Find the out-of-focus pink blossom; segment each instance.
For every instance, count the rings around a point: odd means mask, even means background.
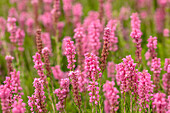
[[[115,79],[115,72],[116,64],[115,66],[114,62],[108,62],[107,69],[107,77],[112,78],[113,82]]]
[[[17,19],[18,17],[18,13],[14,7],[13,7],[9,9],[8,13],[8,17],[12,17]]]
[[[0,38],[4,37],[6,28],[6,20],[2,17],[0,17]]]
[[[163,36],[165,37],[169,37],[170,35],[169,36],[170,32],[169,29],[164,29],[163,32]]]
[[[68,22],[72,21],[70,20],[72,15],[72,0],[63,0],[63,8],[67,22]]]
[[[112,2],[108,1],[104,4],[105,14],[107,18],[107,20],[113,19],[112,18]]]
[[[18,29],[16,33],[16,36],[18,44],[18,50],[20,51],[24,51],[23,45],[25,36],[25,34],[24,30]]]
[[[40,22],[41,20],[44,26],[48,31],[52,30],[53,25],[52,14],[50,12],[46,12],[42,15],[41,15],[39,19],[40,19]]]
[[[19,21],[18,19],[20,27],[23,29],[25,28],[25,24],[27,19],[29,15],[27,12],[21,12],[21,14],[19,16]]]
[[[61,70],[59,65],[54,66],[56,67],[52,67],[52,71],[55,79],[60,80],[65,78],[69,75],[66,73],[65,73]]]
[[[7,24],[8,33],[9,31],[10,33],[11,34],[9,38],[10,38],[11,42],[15,42],[13,43],[17,42],[16,35],[17,28],[16,23],[16,18],[14,18],[8,17]]]
[[[44,45],[44,47],[46,47],[50,50],[49,53],[52,54],[51,40],[50,35],[49,33],[45,32],[41,34],[41,38]]]
[[[165,12],[164,8],[157,8],[155,14],[155,18],[154,16],[155,19],[156,29],[158,33],[162,33],[163,32],[165,17]]]
[[[162,80],[163,82],[163,87],[165,91],[169,96],[170,94],[170,59],[168,58],[165,59],[164,69],[166,72],[163,76]]]
[[[115,112],[118,110],[119,106],[118,107],[119,103],[118,101],[119,95],[118,96],[119,91],[113,86],[115,85],[114,81],[106,81],[106,82],[103,86],[103,90],[105,93],[104,92],[105,98],[106,98],[104,104],[105,102],[105,111],[106,113]]]
[[[83,13],[82,12],[82,7],[81,3],[75,3],[77,4],[73,5],[73,10],[72,8],[73,16],[73,22],[75,26],[82,24],[81,23],[81,17]]]
[[[63,29],[65,25],[65,23],[61,21],[59,23],[58,21],[57,28],[59,31],[59,37],[63,36],[62,35]]]
[[[13,109],[12,107],[12,113],[25,113],[26,109],[25,106],[26,106],[25,102],[24,104],[22,99],[17,100],[19,101],[14,101],[14,103],[12,105]]]
[[[130,7],[122,7],[120,10],[120,12],[119,17],[120,21],[129,19],[130,15],[130,9],[131,11]]]
[[[27,29],[27,33],[31,35],[34,34],[34,20],[32,18],[28,18],[26,22]]]

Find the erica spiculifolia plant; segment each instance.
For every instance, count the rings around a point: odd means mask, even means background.
[[[118,96],[119,91],[113,86],[115,85],[114,81],[106,81],[106,82],[103,86],[103,91],[106,93],[104,93],[106,100],[105,98],[104,104],[105,108],[104,106],[105,110],[105,112],[108,113],[115,113],[119,108],[119,100],[118,102],[119,94]]]
[[[110,35],[111,31],[110,28],[106,27],[104,30],[104,37],[103,38],[104,42],[102,51],[101,56],[101,63],[100,67],[102,71],[102,73],[105,69],[107,64],[106,65],[106,60],[108,56],[109,52],[109,47],[110,39]]]
[[[139,79],[138,90],[137,89],[139,98],[138,102],[139,100],[139,106],[140,104],[139,110],[143,112],[147,112],[147,108],[148,108],[148,112],[150,112],[150,104],[153,94],[153,90],[154,86],[152,81],[151,80],[151,76],[148,72],[147,70],[143,70],[143,72],[138,72]]]
[[[161,69],[162,71],[161,64],[161,59],[156,57],[153,59],[152,60],[151,66],[151,70],[153,73],[153,81],[155,86],[154,91],[157,92],[159,88],[160,77]]]
[[[37,49],[39,54],[42,55],[42,50],[43,48],[41,36],[41,29],[37,29],[36,34],[36,43]]]
[[[137,64],[133,62],[135,61],[131,58],[131,55],[127,56],[125,57],[127,58],[123,58],[123,62],[119,64],[116,66],[117,74],[116,76],[118,84],[120,84],[121,94],[122,98],[124,102],[124,112],[126,112],[125,107],[126,98],[126,94],[129,93],[130,97],[130,112],[132,112],[132,102],[134,98],[135,100],[136,102],[137,100],[137,91],[138,79],[137,70],[135,69],[136,65]],[[132,97],[133,95],[134,97],[133,99]]]
[[[64,110],[66,105],[65,106],[66,102],[65,104],[67,96],[69,92],[69,85],[70,83],[68,78],[64,78],[66,79],[61,79],[60,84],[60,88],[56,89],[54,93],[55,93],[58,98],[59,101],[56,105],[56,109],[61,112],[66,111]]]
[[[7,55],[5,58],[7,63],[8,75],[9,76],[11,75],[9,74],[13,71],[12,60],[15,58],[10,55]]]
[[[142,40],[141,37],[142,33],[140,29],[141,23],[140,19],[139,18],[138,13],[133,13],[131,17],[131,25],[132,31],[130,35],[133,39],[133,42],[136,43],[136,53],[135,51],[136,59],[136,63],[137,61],[139,65],[140,64],[142,59],[141,54],[142,49],[141,44]]]
[[[116,77],[115,72],[116,64],[113,63],[115,62],[108,62],[107,69],[107,76],[108,78],[112,78],[113,81],[117,79],[115,79]]]
[[[76,3],[75,5],[74,3],[72,10],[73,16],[73,20],[74,26],[77,26],[81,24],[81,17],[83,13],[82,12],[82,7],[81,3]]]
[[[163,83],[163,87],[167,95],[170,95],[170,59],[168,58],[166,58],[165,61],[164,67],[164,71],[166,71],[166,73],[164,74],[162,79]]]
[[[28,105],[32,108],[30,109],[33,113],[34,111],[40,113],[47,112],[46,105],[46,98],[44,90],[44,85],[43,87],[44,81],[40,78],[35,78],[33,84],[34,88],[35,86],[34,94],[30,97],[29,95],[28,97],[29,101],[28,99]]]

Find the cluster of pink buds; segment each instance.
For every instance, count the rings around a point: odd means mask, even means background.
[[[37,71],[38,74],[43,82],[46,84],[46,76],[45,76],[43,71],[44,71],[43,65],[45,64],[41,61],[41,55],[37,52],[33,57],[34,67]]]
[[[115,85],[114,81],[109,82],[111,81],[106,81],[106,82],[103,86],[103,91],[106,93],[104,93],[106,100],[104,102],[105,106],[104,109],[105,107],[105,112],[108,113],[113,113],[117,111],[119,107],[118,105],[119,105],[118,99],[119,97],[118,93],[120,92],[113,86]]]
[[[33,93],[32,97],[29,97],[28,95],[28,100],[29,98],[28,103],[28,105],[32,108],[30,109],[33,113],[34,110],[34,107],[36,107],[35,111],[39,112],[40,113],[47,112],[45,100],[46,98],[44,90],[44,86],[43,85],[44,81],[39,78],[35,78],[33,84],[34,88],[35,86],[34,95]]]
[[[34,23],[35,23],[33,19],[32,18],[28,18],[25,24],[26,24],[27,28],[26,30],[29,35],[33,35],[34,33]]]
[[[24,50],[23,46],[25,35],[25,34],[24,30],[18,29],[16,32],[16,38],[18,42],[18,47],[19,45],[18,49],[19,51],[23,51]]]
[[[12,43],[13,41],[13,43],[17,42],[16,35],[17,29],[16,22],[16,18],[9,17],[7,21],[7,28],[9,33],[10,31],[11,36],[9,37]]]
[[[68,78],[64,78],[66,79],[61,79],[60,84],[60,88],[55,90],[55,92],[54,92],[57,96],[59,100],[59,101],[56,105],[56,109],[61,112],[62,112],[65,106],[64,103],[66,100],[69,90],[69,83],[70,85],[69,80]]]
[[[84,68],[85,72],[86,73],[88,78],[89,78],[93,81],[95,81],[100,77],[102,76],[102,73],[100,73],[101,69],[100,70],[99,64],[98,57],[92,53],[91,54],[87,53],[85,55],[85,64]]]
[[[153,102],[152,103],[153,111],[157,113],[166,113],[167,106],[166,95],[163,93],[157,93],[153,95]]]
[[[52,14],[49,12],[45,12],[44,14],[40,16],[40,19],[42,22],[47,31],[50,32],[51,29],[52,31],[53,24],[52,26],[53,17],[52,19]]]
[[[101,27],[100,20],[98,20],[91,22],[91,23],[88,28],[88,32],[89,44],[90,48],[89,52],[91,52],[96,55],[99,55],[99,49],[101,48],[100,35],[101,31]]]
[[[148,60],[148,61],[147,65],[151,65],[152,58],[153,60],[157,55],[156,51],[157,47],[157,37],[154,37],[150,36],[150,38],[148,40],[148,45],[147,43],[148,50],[145,55],[146,60]]]
[[[113,15],[112,14],[112,0],[107,0],[105,4],[104,3],[105,15],[107,17],[107,21],[108,20],[112,19]]]
[[[66,46],[67,42],[67,40],[71,40],[71,37],[69,36],[68,36],[64,37],[64,39],[62,41],[62,54],[65,55]]]
[[[25,113],[26,109],[25,106],[26,106],[25,102],[24,104],[22,99],[17,100],[19,101],[14,101],[13,105],[12,103],[13,110],[12,108],[12,113]]]
[[[141,46],[142,38],[141,40],[142,33],[140,29],[140,24],[141,22],[139,18],[138,13],[133,13],[131,17],[131,23],[132,31],[130,35],[133,39],[133,42],[136,43],[136,53],[135,51],[136,57],[136,61],[140,63],[139,64],[141,63],[141,58],[142,60],[141,53],[142,49]]]
[[[87,91],[87,86],[89,82],[89,80],[84,72],[79,71],[80,73],[78,75],[78,88],[80,91],[81,92]]]
[[[73,22],[75,26],[82,24],[81,23],[81,17],[83,13],[82,12],[82,7],[81,3],[76,3],[73,7],[72,11],[73,13]]]
[[[16,8],[13,7],[9,9],[8,13],[8,17],[15,18],[17,19],[18,17],[18,13],[16,9]]]
[[[107,74],[110,79],[111,77],[114,82],[115,79],[115,72],[116,64],[115,66],[114,62],[108,62],[107,69]]]
[[[71,70],[73,70],[75,68],[75,64],[74,63],[76,62],[75,57],[76,51],[75,50],[74,41],[72,41],[68,38],[63,39],[65,40],[65,50],[64,54],[65,54],[67,58],[68,64],[67,68]]]
[[[165,37],[169,37],[170,36],[170,32],[169,29],[164,29],[163,32],[163,36]]]
[[[72,70],[69,74],[70,80],[71,78],[71,82],[73,89],[72,90],[74,98],[74,101],[79,108],[80,110],[81,102],[81,97],[79,93],[80,92],[79,88],[78,84],[79,86],[78,81],[78,76],[81,76],[79,74],[81,73],[78,71],[73,72]]]
[[[138,73],[139,77],[138,92],[139,97],[140,111],[143,109],[143,110],[147,108],[149,108],[149,103],[152,97],[153,89],[154,86],[152,81],[151,80],[151,76],[148,72],[147,70],[143,70],[143,72],[140,72]]]
[[[51,10],[51,5],[53,1],[54,0],[43,0],[44,4],[45,4],[44,7],[45,12],[50,12]]]
[[[123,94],[123,93],[131,91],[132,93],[136,93],[136,90],[138,82],[137,70],[135,69],[136,65],[137,64],[133,62],[135,61],[131,58],[131,55],[127,56],[125,57],[127,58],[123,58],[123,62],[117,65],[116,66],[117,73],[116,77],[117,75],[117,80],[118,84],[120,84],[121,93]]]
[[[109,49],[111,51],[117,51],[118,49],[118,44],[117,46],[118,40],[118,39],[115,35],[115,33],[117,25],[117,20],[110,20],[107,25],[108,29],[109,27],[111,31],[110,34],[110,39],[109,46],[110,44]]]
[[[170,59],[168,58],[165,59],[164,69],[166,72],[163,76],[162,80],[163,82],[163,87],[165,91],[169,96],[170,94]]]
[[[153,59],[152,60],[151,66],[151,70],[153,73],[153,79],[155,87],[155,91],[157,91],[159,87],[160,74],[162,69],[161,66],[161,59],[156,57]]]

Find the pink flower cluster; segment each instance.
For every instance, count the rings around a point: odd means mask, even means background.
[[[33,84],[34,88],[35,86],[34,95],[33,93],[32,97],[29,97],[28,95],[28,100],[29,98],[28,103],[28,105],[32,108],[30,110],[33,112],[34,111],[34,107],[36,107],[35,111],[37,111],[41,113],[44,112],[46,112],[46,107],[45,100],[46,98],[44,90],[44,86],[43,85],[44,81],[39,78],[35,78]]]
[[[88,78],[89,78],[93,81],[95,81],[100,77],[102,76],[102,73],[99,73],[101,70],[99,66],[99,64],[98,57],[92,53],[91,54],[87,53],[85,55],[85,64],[84,68],[85,72],[86,73]]]
[[[34,67],[37,71],[39,76],[40,76],[41,79],[46,85],[45,81],[46,83],[46,76],[45,76],[43,71],[44,71],[43,65],[45,64],[41,61],[41,55],[37,52],[33,57]]]
[[[64,37],[64,39],[62,41],[62,54],[65,55],[66,47],[67,41],[72,39],[71,38],[70,36],[68,36]]]
[[[7,21],[7,28],[9,33],[10,31],[10,35],[11,34],[9,38],[10,38],[11,42],[15,42],[13,43],[17,42],[16,35],[17,29],[16,22],[16,18],[9,17]]]
[[[69,83],[70,85],[69,80],[68,78],[64,78],[66,79],[61,79],[60,84],[60,88],[55,90],[55,92],[54,92],[57,96],[59,100],[59,101],[56,105],[56,109],[59,111],[63,111],[64,107],[65,107],[64,103],[66,100],[64,99],[66,99],[69,92]]]
[[[170,36],[170,32],[169,29],[164,29],[163,32],[163,36],[165,37],[169,37]]]
[[[167,108],[166,95],[163,93],[157,93],[153,95],[153,99],[152,106],[154,110],[154,112],[161,113],[166,113],[166,108],[167,110],[166,106]]]
[[[136,93],[138,92],[136,92],[138,81],[137,70],[135,69],[136,65],[137,64],[133,62],[135,61],[131,58],[131,55],[127,56],[125,57],[127,58],[123,58],[123,62],[117,65],[116,66],[117,74],[116,76],[118,84],[120,84],[121,93],[123,94],[123,93],[131,91],[133,93],[131,94]]]
[[[81,3],[77,3],[73,6],[72,10],[73,14],[73,22],[75,26],[76,26],[81,24],[81,17],[83,13],[82,12],[82,7]]]
[[[66,38],[64,39],[65,43],[65,50],[64,54],[65,54],[67,58],[68,64],[67,68],[71,70],[73,70],[75,68],[75,64],[74,63],[76,62],[75,57],[76,52],[75,49],[74,42],[69,39],[70,38]]]
[[[170,59],[168,58],[165,59],[164,69],[166,72],[163,76],[162,80],[163,82],[163,87],[165,91],[169,96],[170,92]]]
[[[115,72],[116,64],[115,66],[114,62],[108,62],[107,69],[107,77],[112,78],[113,82],[115,79]]]
[[[94,102],[96,106],[98,104],[99,100],[99,89],[98,84],[99,86],[98,82],[94,81],[90,81],[88,87],[89,94],[90,98],[89,102],[92,103]]]
[[[79,108],[80,108],[81,102],[81,96],[79,94],[80,91],[79,88],[78,84],[79,86],[78,81],[78,76],[80,76],[80,72],[78,70],[74,72],[72,71],[70,71],[69,76],[71,80],[71,82],[73,89],[72,90],[74,98],[74,101]]]
[[[27,29],[26,30],[29,35],[33,35],[34,33],[34,23],[35,23],[33,19],[31,18],[29,18],[27,19],[25,25],[26,23]]]
[[[45,32],[46,33],[42,33],[41,36],[42,41],[44,45],[44,47],[46,47],[50,50],[50,54],[52,54],[51,40],[50,35],[49,33]]]
[[[67,22],[70,22],[70,19],[72,15],[72,0],[63,0],[63,8]]]
[[[89,52],[91,52],[96,55],[100,54],[99,53],[99,49],[101,48],[100,36],[101,28],[100,20],[98,20],[91,22],[91,23],[88,28],[88,33],[89,45],[90,49]]]
[[[156,92],[157,91],[159,87],[160,74],[162,69],[161,66],[161,59],[156,57],[153,59],[152,60],[151,66],[151,70],[153,73],[153,79],[155,87]]]
[[[60,68],[60,67],[61,66],[57,65],[53,67],[50,68],[52,68],[52,72],[54,76],[55,79],[60,80],[66,78],[67,78],[67,76],[68,74],[63,72]]]
[[[130,35],[133,39],[133,42],[136,43],[136,53],[135,51],[136,57],[136,61],[140,63],[141,63],[141,58],[142,60],[141,56],[141,52],[142,50],[141,46],[142,38],[141,40],[142,33],[140,29],[141,24],[140,26],[140,24],[141,22],[139,18],[138,13],[133,13],[131,17],[131,25],[132,31]]]
[[[118,99],[119,97],[118,93],[120,92],[113,86],[115,85],[114,81],[106,81],[106,82],[103,86],[103,90],[105,93],[104,94],[106,99],[105,99],[104,103],[105,107],[103,108],[105,108],[105,112],[108,113],[112,113],[117,111],[119,107],[118,105],[119,105]]]
[[[17,100],[19,101],[14,101],[13,106],[12,104],[13,110],[12,108],[12,113],[25,113],[26,109],[25,106],[26,106],[25,102],[24,104],[22,99]]]
[[[42,21],[43,24],[47,31],[50,32],[50,29],[51,31],[53,26],[52,23],[53,23],[52,20],[53,22],[52,18],[52,14],[49,12],[45,12],[44,14],[40,16],[39,20]]]
[[[23,51],[24,50],[23,46],[25,35],[25,34],[24,30],[18,29],[16,32],[16,38],[18,42],[18,47],[19,45],[18,49],[19,51]]]
[[[84,72],[80,72],[79,70],[78,79],[78,88],[80,92],[83,92],[87,90],[87,86],[89,82],[89,80]]]
[[[154,86],[152,81],[151,80],[151,76],[148,72],[147,70],[143,70],[143,72],[139,72],[138,74],[139,78],[138,90],[139,102],[140,108],[140,112],[143,108],[143,110],[147,108],[149,108],[149,103],[152,97],[153,91]]]
[[[148,40],[148,45],[147,43],[148,50],[145,55],[146,60],[150,60],[151,61],[147,61],[149,62],[146,64],[151,65],[152,58],[153,60],[157,55],[156,51],[157,47],[157,37],[154,37],[150,36],[150,38]]]
[[[113,15],[112,14],[112,1],[106,1],[106,3],[104,4],[105,14],[106,18],[107,16],[107,20],[108,20],[112,19]]]
[[[117,51],[118,49],[118,44],[117,46],[118,40],[118,39],[115,35],[115,33],[117,25],[117,20],[110,20],[107,25],[108,29],[109,27],[111,31],[110,34],[110,40],[109,44],[110,44],[109,50],[112,51]]]

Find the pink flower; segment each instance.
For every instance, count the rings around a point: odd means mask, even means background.
[[[61,21],[59,23],[58,21],[57,28],[59,31],[59,37],[63,36],[62,35],[63,29],[65,25],[65,23]]]
[[[99,49],[101,48],[100,37],[101,27],[100,20],[98,20],[91,22],[91,23],[88,28],[88,32],[89,46],[90,50],[88,51],[91,52],[96,55],[100,54],[99,53]]]
[[[152,58],[151,69],[152,73],[153,71],[153,75],[154,79],[153,77],[154,83],[155,87],[156,85],[155,90],[157,91],[159,87],[160,74],[162,69],[161,66],[161,59],[156,57],[153,59]]]
[[[115,79],[115,67],[116,67],[114,63],[115,62],[108,62],[107,69],[107,77],[108,77],[112,78],[113,82]]]
[[[153,111],[159,113],[165,113],[166,111],[167,104],[166,99],[166,95],[163,93],[157,93],[153,95],[153,102],[152,103]]]
[[[12,107],[12,113],[25,113],[26,109],[26,107],[25,109],[26,104],[22,102],[24,100],[20,99],[18,101],[14,101],[14,103],[12,105],[13,109]]]
[[[28,95],[28,100],[29,98],[28,103],[28,105],[32,108],[30,110],[33,112],[34,111],[33,108],[36,107],[36,111],[41,112],[39,113],[46,112],[47,112],[46,107],[45,100],[46,98],[44,90],[44,86],[43,85],[44,82],[45,81],[41,80],[41,78],[35,78],[33,84],[34,88],[35,86],[34,95],[33,93],[32,97],[29,97]]]
[[[99,64],[98,57],[92,53],[91,54],[87,53],[85,55],[85,64],[84,68],[85,72],[86,73],[88,78],[89,78],[93,81],[96,81],[100,76],[101,78],[102,73],[100,73],[101,69],[100,70]]]
[[[136,93],[137,93],[137,87],[138,81],[137,70],[135,69],[136,65],[137,64],[133,62],[135,61],[131,58],[131,55],[127,56],[125,57],[127,58],[123,58],[123,62],[119,64],[116,66],[117,74],[117,76],[116,74],[118,84],[120,84],[121,93],[123,94],[123,93],[131,91],[133,93],[131,94]]]
[[[24,30],[18,29],[16,32],[16,36],[18,43],[18,47],[19,45],[18,49],[19,51],[23,51],[24,50],[23,46],[25,35],[25,34]]]
[[[72,0],[63,0],[63,8],[67,22],[70,22],[70,20],[72,13],[71,15],[72,9]]]
[[[163,32],[164,37],[169,37],[170,31],[169,33],[169,29],[164,29]]]
[[[99,90],[98,83],[94,81],[90,81],[88,87],[89,94],[90,98],[89,102],[91,103],[95,103],[93,104],[97,105],[99,101]]]
[[[24,29],[25,27],[26,21],[29,16],[30,15],[26,12],[25,11],[21,12],[21,14],[19,16],[19,20],[18,21],[21,29]]]
[[[110,1],[108,1],[104,4],[105,14],[107,18],[107,20],[108,20],[112,19],[112,15],[113,17],[112,12],[112,2]]]
[[[67,74],[65,73],[61,70],[59,65],[54,66],[56,67],[52,67],[52,72],[53,74],[55,79],[59,80],[63,79],[67,77]]]
[[[170,94],[170,59],[166,58],[165,60],[164,69],[166,72],[163,76],[162,80],[163,82],[163,87],[165,91],[169,96]]]
[[[67,68],[71,70],[73,70],[75,68],[75,64],[74,63],[76,62],[75,57],[76,52],[75,49],[74,42],[67,38],[63,39],[66,41],[65,46],[65,50],[64,54],[65,54],[67,58],[68,64]]]
[[[118,96],[119,91],[114,87],[115,83],[113,81],[109,82],[111,81],[106,81],[106,82],[103,86],[103,90],[105,93],[104,92],[105,98],[106,98],[104,104],[105,102],[105,111],[106,113],[115,112],[118,110],[119,106],[119,101],[118,103],[119,94]]]
[[[66,79],[61,79],[60,84],[60,88],[55,90],[55,92],[54,92],[57,96],[59,100],[59,101],[56,105],[57,110],[61,112],[62,112],[65,106],[64,103],[66,100],[64,99],[66,99],[69,92],[69,83],[70,85],[69,80],[68,78],[64,78]]]
[[[31,35],[34,34],[34,20],[32,18],[28,18],[26,22],[27,30],[25,31],[29,32],[27,33]]]
[[[53,25],[52,14],[49,12],[45,12],[44,14],[40,16],[39,20],[42,21],[43,24],[45,28],[47,28],[48,31],[52,30]]]
[[[33,57],[34,67],[37,71],[37,72],[41,79],[45,84],[47,84],[46,81],[46,76],[45,76],[43,71],[44,71],[43,65],[45,64],[41,61],[41,55],[37,52]]]
[[[52,54],[51,40],[50,35],[48,32],[45,32],[41,34],[41,38],[45,48],[46,47],[51,51],[48,53]]]
[[[151,80],[151,76],[148,72],[147,70],[143,70],[143,72],[139,72],[138,74],[139,78],[138,91],[139,100],[140,110],[143,109],[145,109],[149,107],[149,103],[152,97],[153,89],[154,86],[152,81]]]
[[[64,39],[62,41],[62,54],[65,55],[66,48],[67,40],[71,40],[71,37],[69,36],[68,36],[64,37]]]
[[[150,65],[150,63],[152,60],[153,59],[157,56],[156,50],[157,48],[157,37],[154,37],[150,36],[150,38],[148,40],[148,45],[147,43],[148,50],[145,55],[146,60],[148,60],[148,65]]]
[[[165,17],[165,12],[164,8],[157,8],[155,14],[155,18],[154,16],[155,19],[156,29],[158,33],[162,33],[163,32]]]
[[[8,13],[8,17],[14,18],[18,18],[18,14],[17,10],[13,7],[9,9]]]
[[[81,97],[79,93],[80,92],[79,88],[78,84],[79,86],[78,81],[78,76],[81,76],[79,74],[81,73],[78,71],[72,72],[74,71],[70,71],[69,76],[71,80],[71,84],[73,88],[72,90],[74,98],[74,101],[76,105],[80,108],[81,102]]]
[[[15,42],[13,43],[17,42],[16,35],[17,28],[16,23],[16,19],[14,18],[8,17],[7,24],[8,33],[9,31],[10,33],[11,34],[9,38],[10,38],[11,42]]]
[[[170,96],[168,96],[168,101],[167,112],[165,113],[170,113]]]
[[[117,20],[110,20],[107,25],[107,28],[108,26],[111,30],[110,34],[110,38],[109,45],[110,45],[109,50],[112,51],[117,51],[118,49],[118,44],[117,46],[118,40],[118,39],[115,35],[115,33],[117,25]]]
[[[82,12],[82,7],[81,3],[76,3],[73,7],[72,11],[73,13],[73,22],[75,26],[82,24],[81,23],[81,17],[83,13]]]

